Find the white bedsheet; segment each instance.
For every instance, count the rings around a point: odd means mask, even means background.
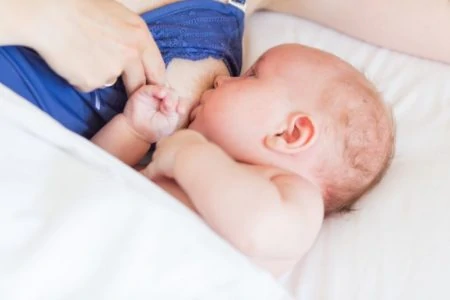
[[[217,236],[194,214],[143,177],[83,139],[67,131],[29,104],[0,85],[0,299],[4,300],[103,299],[171,299],[177,300],[244,299],[288,299],[288,294],[271,276],[256,269],[239,253]]]
[[[266,49],[280,43],[297,42],[326,50],[345,59],[364,72],[382,92],[386,101],[392,108],[397,124],[396,155],[390,169],[382,183],[356,205],[357,210],[347,215],[327,220],[315,246],[307,257],[299,263],[284,285],[299,299],[422,299],[450,299],[449,279],[450,275],[450,66],[416,58],[371,46],[322,27],[293,17],[262,12],[250,21],[246,60],[248,65]]]
[[[283,292],[264,272],[258,271],[186,209],[146,180],[80,138],[71,134],[0,86],[0,299],[284,299]],[[247,65],[266,49],[281,42],[298,42],[327,50],[347,60],[366,73],[382,91],[386,100],[392,107],[397,123],[397,153],[390,170],[381,184],[357,204],[357,212],[327,220],[314,248],[281,283],[298,299],[450,299],[447,281],[450,276],[450,155],[450,67],[377,48],[349,38],[319,26],[291,17],[268,13],[260,13],[248,23]]]

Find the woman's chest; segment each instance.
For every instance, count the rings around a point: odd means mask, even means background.
[[[181,1],[183,0],[117,0],[121,3],[127,7],[131,10],[139,14],[141,14],[172,3]],[[228,0],[220,0],[220,2],[225,2]],[[210,0],[213,1],[215,0]]]
[[[146,12],[166,5],[172,3],[180,1],[181,0],[117,0],[131,10],[139,14],[141,14]]]

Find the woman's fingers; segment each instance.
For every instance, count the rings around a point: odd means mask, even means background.
[[[140,60],[136,60],[128,65],[125,69],[124,74],[123,72],[122,79],[124,84],[128,95],[130,96],[131,95],[142,86],[146,85],[146,80],[145,71],[143,66]]]
[[[158,48],[142,18],[114,0],[39,0],[28,0],[29,10],[33,12],[32,23],[29,27],[29,33],[23,44],[34,49],[44,58],[51,68],[70,83],[83,91],[89,91],[109,84],[123,74],[126,87],[129,92],[148,82],[165,83],[165,66]]]

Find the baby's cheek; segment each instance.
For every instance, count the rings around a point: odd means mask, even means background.
[[[208,109],[201,107],[199,112],[197,114],[195,120],[191,123],[190,128],[199,132],[203,134],[207,139],[212,140],[218,135],[220,135],[221,126],[219,126],[219,120],[217,114]]]

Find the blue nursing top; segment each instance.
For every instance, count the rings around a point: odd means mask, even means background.
[[[69,83],[52,71],[42,58],[35,51],[22,47],[9,46],[11,47],[0,47],[0,82],[14,91],[53,117],[70,130],[75,132],[87,138],[91,138],[96,132],[117,114],[123,111],[127,98],[123,83],[119,80],[114,86],[93,91],[89,93],[80,92],[73,88]],[[150,30],[161,52],[166,65],[174,58],[198,60],[210,57],[223,60],[233,76],[239,75],[242,64],[242,42],[244,19],[244,13],[238,6],[209,0],[187,0],[173,3],[146,13],[142,15]],[[234,0],[233,3],[241,3],[246,1]]]

